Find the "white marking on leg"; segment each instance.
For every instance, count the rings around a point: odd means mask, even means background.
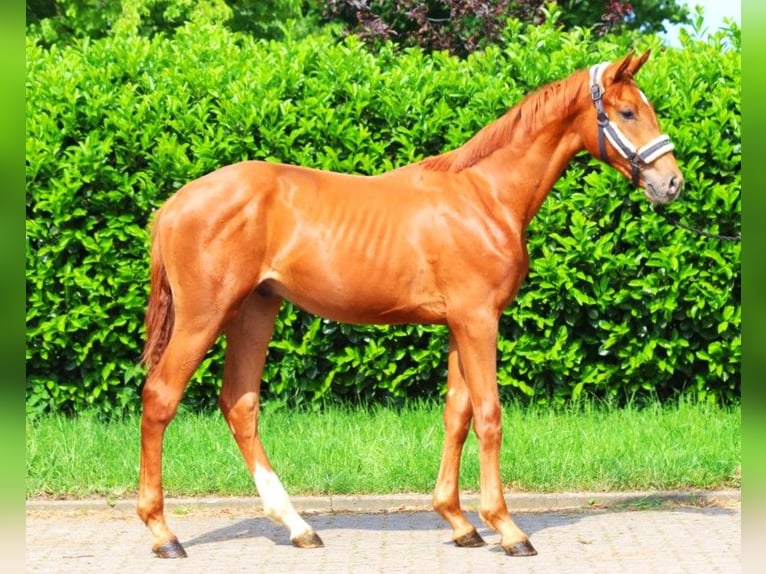
[[[289,499],[288,495],[278,477],[274,472],[256,464],[254,479],[256,487],[262,500],[265,514],[272,520],[285,526],[289,529],[291,541],[308,532],[313,532],[312,528],[305,522],[295,510]]]

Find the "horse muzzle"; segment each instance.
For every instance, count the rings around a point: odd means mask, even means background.
[[[673,174],[666,178],[652,177],[647,174],[645,176],[645,193],[647,197],[652,204],[666,204],[671,202],[679,197],[683,188],[684,181],[682,174]]]

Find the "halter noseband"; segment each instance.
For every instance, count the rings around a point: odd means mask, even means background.
[[[664,154],[673,150],[674,146],[667,135],[663,134],[655,138],[640,148],[636,147],[622,131],[608,117],[604,110],[602,98],[604,91],[601,81],[601,76],[609,63],[601,63],[590,68],[590,83],[591,97],[596,108],[598,125],[598,141],[600,158],[609,165],[605,142],[606,138],[618,152],[622,156],[630,162],[633,184],[638,188],[639,182],[640,163],[648,165]]]

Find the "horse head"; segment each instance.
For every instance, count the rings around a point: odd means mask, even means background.
[[[587,108],[583,139],[588,151],[633,181],[634,185],[644,188],[647,198],[654,204],[666,204],[679,196],[683,186],[683,178],[672,152],[673,146],[669,137],[661,133],[654,108],[632,79],[651,54],[647,51],[637,58],[631,53],[616,62],[595,65],[590,69],[589,82],[591,104]]]

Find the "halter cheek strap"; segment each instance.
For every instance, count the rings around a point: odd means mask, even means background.
[[[639,148],[633,144],[627,136],[608,117],[604,109],[602,97],[604,90],[601,80],[604,71],[609,63],[601,63],[590,68],[590,84],[591,96],[597,112],[599,156],[605,163],[609,163],[606,151],[606,139],[616,149],[619,154],[630,162],[633,184],[638,188],[640,168],[641,164],[648,165],[664,154],[673,150],[674,146],[668,135],[662,134]]]

